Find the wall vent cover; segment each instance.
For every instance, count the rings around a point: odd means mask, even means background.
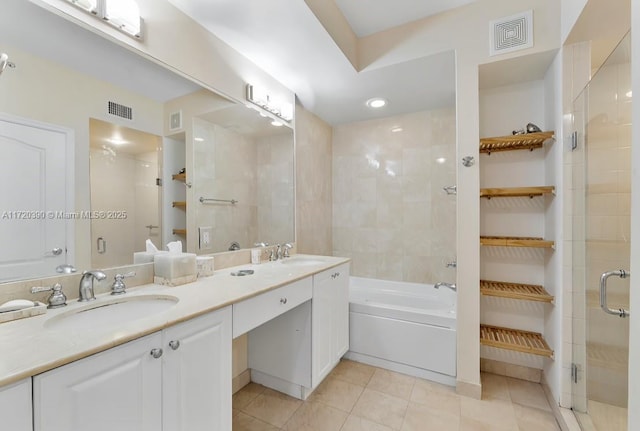
[[[178,112],[171,113],[169,117],[169,129],[170,131],[174,131],[182,129],[182,111],[176,111]]]
[[[108,104],[108,113],[115,116],[129,120],[133,120],[133,113],[132,108],[124,105],[109,101]]]
[[[495,20],[490,22],[490,56],[497,55],[533,47],[534,43],[533,38],[533,11],[530,10],[519,14]]]

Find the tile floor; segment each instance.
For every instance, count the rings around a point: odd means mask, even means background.
[[[560,431],[541,386],[537,384],[492,374],[482,374],[483,400],[477,400],[457,395],[454,388],[415,378],[344,359],[305,402],[290,397],[252,383],[233,396],[233,431],[428,431]]]

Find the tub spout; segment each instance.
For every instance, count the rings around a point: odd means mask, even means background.
[[[457,288],[456,284],[452,283],[441,282],[437,282],[434,286],[434,288],[438,289],[443,286],[448,288],[455,292],[456,290],[457,292]]]

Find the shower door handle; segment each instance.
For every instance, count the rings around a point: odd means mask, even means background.
[[[629,316],[629,311],[622,308],[617,309],[613,309],[608,307],[607,298],[607,281],[609,277],[616,276],[623,279],[630,277],[630,272],[621,269],[621,270],[610,271],[602,273],[600,280],[600,306],[603,311],[608,314],[615,315],[624,318]]]

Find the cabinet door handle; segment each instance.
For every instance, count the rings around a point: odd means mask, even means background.
[[[176,340],[173,340],[169,342],[169,344],[170,348],[175,351],[176,350],[180,347],[180,341]]]
[[[163,350],[160,348],[155,348],[150,351],[150,355],[154,358],[156,359],[160,358],[163,354]]]
[[[285,304],[287,303],[287,298],[281,298],[280,301],[280,303],[284,305]]]

